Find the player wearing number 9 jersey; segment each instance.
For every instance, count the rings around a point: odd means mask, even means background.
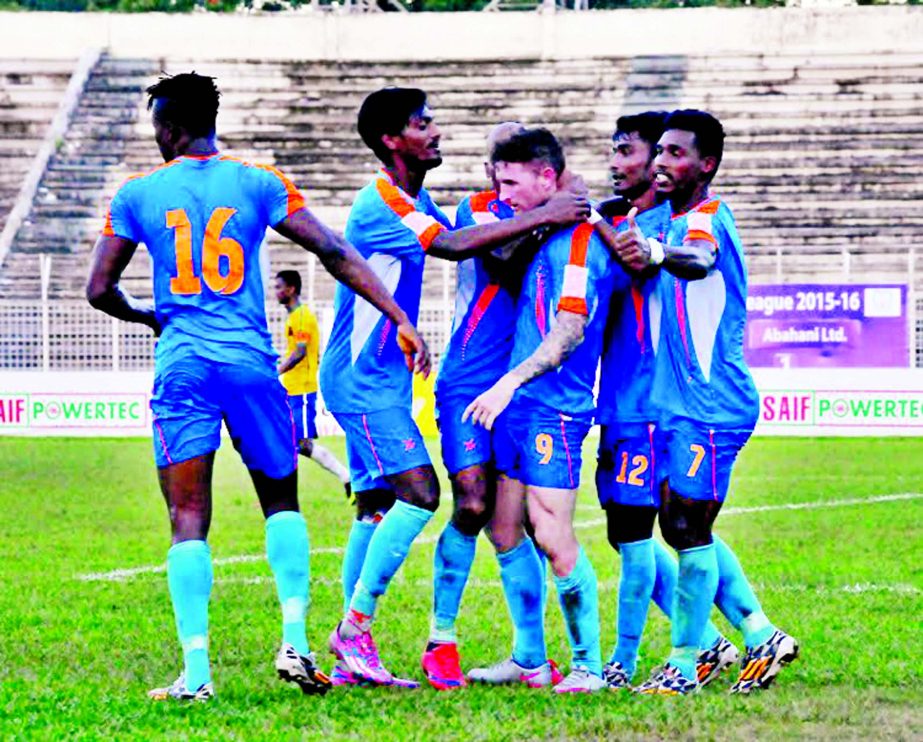
[[[590,223],[582,223],[552,235],[538,251],[526,274],[516,308],[517,320],[509,371],[469,405],[464,414],[491,429],[496,422],[495,448],[498,469],[525,486],[528,514],[538,543],[551,565],[573,654],[570,674],[554,688],[557,693],[598,691],[603,688],[596,578],[593,568],[576,539],[572,521],[579,480],[582,445],[592,423],[595,408],[593,389],[602,345],[606,314],[613,290],[627,290],[630,281],[622,269],[609,260],[606,249]],[[563,152],[554,136],[545,129],[530,129],[497,146],[494,156],[500,196],[518,212],[534,208],[555,192],[564,166]],[[546,660],[541,621],[541,580],[534,567],[515,592],[526,594],[534,590],[528,602],[538,619],[529,653],[531,666]],[[510,603],[518,634],[532,628]],[[519,657],[527,649],[516,638]]]
[[[722,201],[708,193],[723,154],[724,132],[719,120],[701,110],[676,111],[667,118],[654,163],[657,189],[670,200],[672,218],[663,249],[673,264],[671,273],[661,272],[650,312],[660,327],[653,396],[665,435],[668,484],[662,494],[659,518],[664,539],[679,553],[679,570],[672,627],[672,652],[661,672],[641,687],[643,693],[675,695],[689,693],[697,688],[696,658],[713,600],[744,637],[748,652],[732,692],[746,693],[768,687],[782,666],[797,657],[798,643],[769,622],[730,548],[711,531],[726,494],[735,457],[749,438],[758,416],[758,396],[742,355],[747,279],[742,247],[732,213]]]
[[[406,316],[358,253],[346,242],[314,219],[294,185],[278,171],[220,155],[214,143],[219,93],[212,79],[191,73],[164,78],[148,89],[155,138],[166,164],[148,174],[129,179],[114,196],[96,247],[86,295],[93,306],[117,318],[149,325],[160,337],[155,355],[155,377],[152,403],[155,455],[161,486],[171,516],[172,544],[167,556],[167,575],[185,667],[173,685],[151,691],[151,698],[207,700],[213,695],[207,646],[208,602],[212,579],[211,553],[206,541],[210,523],[212,466],[224,421],[254,483],[266,520],[266,550],[282,607],[283,637],[275,668],[282,679],[297,683],[305,693],[325,693],[331,681],[316,669],[305,635],[305,614],[308,601],[308,535],[298,507],[294,426],[283,388],[278,381],[264,309],[265,298],[257,253],[268,226],[317,254],[327,269],[390,317],[408,346],[419,352],[419,365],[426,366],[425,348]],[[146,244],[153,262],[154,306],[150,306],[123,293],[118,282],[139,243]]]

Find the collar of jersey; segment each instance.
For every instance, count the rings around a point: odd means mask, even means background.
[[[205,161],[218,156],[222,153],[216,152],[208,155],[181,155],[176,159],[187,159],[199,161]]]
[[[720,201],[720,197],[716,195],[709,195],[708,197],[703,199],[687,210],[676,214],[671,214],[671,219],[678,219],[687,215],[692,212],[698,211],[702,207],[707,204],[714,201]]]

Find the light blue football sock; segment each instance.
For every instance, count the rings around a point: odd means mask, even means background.
[[[675,595],[675,590],[678,571],[677,560],[663,544],[654,540],[654,550],[656,565],[656,576],[653,594],[653,600],[667,617],[671,619]],[[707,649],[713,646],[722,635],[713,622],[709,618],[700,640],[700,649]]]
[[[511,550],[497,553],[503,589],[514,627],[513,660],[523,668],[534,669],[544,664],[547,660],[544,630],[543,596],[545,592],[540,559],[533,541],[527,537]]]
[[[745,575],[735,554],[717,535],[713,535],[719,576],[717,591],[715,602],[732,625],[743,633],[746,646],[751,648],[763,643],[772,636],[776,628],[767,618]]]
[[[356,584],[359,578],[366,555],[370,541],[379,523],[379,520],[369,521],[356,519],[353,522],[346,546],[342,566],[342,583],[344,598],[344,612],[348,610]]]
[[[194,692],[211,680],[208,652],[208,607],[213,578],[211,554],[208,544],[201,540],[191,540],[174,544],[169,550],[167,556],[167,569],[168,585],[174,611],[178,635],[183,651],[186,688]]]
[[[293,646],[302,657],[310,653],[306,635],[306,615],[309,599],[309,540],[304,516],[298,511],[280,511],[267,518],[265,525],[266,550],[269,564],[274,575],[282,613],[282,641]]]
[[[679,551],[678,575],[671,633],[673,647],[668,662],[677,667],[685,678],[691,680],[696,680],[696,663],[700,642],[715,596],[718,580],[718,571],[714,543]]]
[[[617,632],[617,643],[610,661],[620,663],[629,678],[635,674],[639,648],[655,583],[656,573],[656,564],[654,552],[654,540],[650,538],[645,540],[619,544],[619,551],[622,561],[618,597]]]
[[[555,582],[572,652],[571,667],[583,666],[591,673],[601,677],[602,669],[597,584],[596,575],[581,546],[575,566],[569,575],[562,577],[554,576]]]
[[[466,583],[475,557],[477,537],[464,534],[457,529],[453,523],[449,522],[444,529],[437,544],[434,557],[434,609],[430,641],[457,642],[455,625]]]
[[[538,546],[533,540],[534,547],[539,560],[541,572],[541,585],[542,589],[541,602],[541,613],[544,618],[546,612],[548,589],[547,575],[548,573],[548,559],[546,554]]]
[[[406,558],[411,544],[433,516],[432,512],[398,500],[383,518],[371,538],[361,572],[350,603],[350,610],[366,616],[374,617],[377,601],[385,592],[389,583]]]

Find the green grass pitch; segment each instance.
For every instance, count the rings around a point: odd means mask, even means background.
[[[163,566],[169,530],[147,440],[0,439],[0,739],[367,739],[437,740],[771,738],[910,739],[923,737],[923,557],[923,441],[907,439],[754,439],[743,453],[718,530],[736,550],[771,619],[801,640],[802,656],[768,692],[749,698],[730,697],[726,676],[693,698],[668,699],[604,693],[589,697],[561,697],[524,688],[472,688],[452,694],[391,689],[334,689],[324,698],[307,697],[276,679],[272,662],[280,637],[280,614],[263,549],[262,519],[247,474],[227,444],[216,465],[214,521],[210,538],[216,563],[211,618],[211,646],[217,697],[210,705],[156,705],[145,698],[148,687],[173,680],[180,666]],[[343,547],[352,516],[335,482],[309,462],[301,466],[301,498],[314,548],[309,636],[327,670],[326,637],[341,612],[338,547]],[[397,673],[423,678],[418,664],[430,621],[433,542],[449,512],[445,486],[443,505],[381,603],[376,635],[385,663]],[[483,538],[459,619],[463,667],[496,661],[507,653],[512,635],[491,548]],[[619,562],[607,545],[592,485],[592,444],[588,441],[577,517],[580,535],[599,576],[604,657],[613,644]],[[665,657],[669,642],[668,624],[652,606],[639,667],[639,677]],[[560,613],[552,590],[547,617],[550,654],[566,666],[569,656]],[[721,618],[718,625],[739,645],[741,641]],[[152,568],[113,577],[113,569]],[[114,579],[85,579],[91,573],[106,573]],[[331,447],[342,455],[342,441],[330,441]]]

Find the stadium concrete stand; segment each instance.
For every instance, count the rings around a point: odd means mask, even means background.
[[[74,60],[32,60],[0,60],[0,231],[4,226],[32,162],[38,151],[46,131],[55,114],[74,67]]]
[[[494,60],[418,64],[410,62],[236,61],[209,63],[102,57],[93,70],[61,147],[49,164],[27,223],[20,231],[0,271],[0,299],[27,299],[39,296],[38,253],[55,255],[50,295],[67,299],[81,296],[89,251],[102,220],[106,202],[123,178],[158,164],[142,90],[164,69],[173,72],[191,69],[218,77],[223,93],[219,132],[225,148],[240,157],[273,164],[292,175],[320,216],[342,228],[351,198],[377,166],[355,133],[355,111],[366,92],[387,84],[420,86],[428,91],[442,131],[445,162],[427,181],[438,203],[450,206],[468,191],[483,187],[482,142],[489,125],[505,118],[546,125],[563,139],[571,167],[585,176],[596,196],[605,195],[608,138],[617,115],[651,108],[702,107],[720,116],[730,134],[717,190],[735,207],[754,279],[796,281],[842,280],[850,273],[868,280],[905,281],[916,266],[913,247],[923,248],[923,184],[915,175],[923,164],[923,51],[882,54],[743,54],[622,57],[569,60]],[[273,268],[305,267],[303,252],[271,239]],[[149,296],[147,263],[142,257],[134,262],[126,279],[131,290]],[[439,266],[428,272],[426,295],[438,299]],[[0,151],[17,150],[18,134],[5,130]],[[318,301],[332,297],[332,282],[325,279],[317,284]]]

